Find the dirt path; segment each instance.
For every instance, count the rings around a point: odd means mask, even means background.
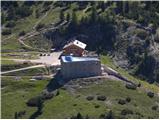
[[[1,76],[3,74],[15,72],[25,70],[36,68],[43,67],[44,67],[46,66],[42,64],[40,65],[36,65],[28,67],[17,69],[3,72],[1,72]]]
[[[12,60],[16,62],[27,62],[36,63],[40,63],[46,65],[52,66],[56,65],[60,65],[60,60],[58,59],[60,55],[62,52],[54,52],[50,54],[49,53],[49,57],[46,53],[46,56],[40,56],[40,58],[38,59],[15,59],[7,58],[3,58],[3,60]]]
[[[52,30],[57,29],[63,25],[67,23],[67,21],[65,21],[63,22],[57,26],[55,27],[48,28],[44,29],[39,30],[41,31],[36,31],[34,30],[28,33],[24,36],[18,38],[18,40],[21,44],[30,49],[39,50],[47,51],[44,49],[33,48],[32,46],[27,45],[24,41],[24,40],[35,36],[45,32],[49,30]]]
[[[42,20],[43,19],[48,15],[48,12],[46,12],[45,15],[40,18],[33,27],[34,30],[37,26]]]

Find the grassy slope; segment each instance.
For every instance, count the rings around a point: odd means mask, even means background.
[[[98,86],[97,85],[93,85],[90,87],[86,89],[82,89],[79,91],[85,95],[91,95],[89,94],[96,95],[97,93],[103,95],[104,95],[107,97],[107,101],[105,106],[109,109],[113,110],[114,113],[115,111],[115,115],[118,119],[119,118],[123,117],[119,115],[122,109],[127,108],[133,111],[134,114],[131,116],[126,116],[126,118],[137,118],[141,116],[139,116],[136,115],[136,112],[140,113],[145,117],[142,117],[140,118],[154,117],[158,115],[158,113],[152,110],[151,109],[152,106],[155,105],[156,101],[158,104],[158,97],[156,97],[152,99],[147,96],[146,92],[139,89],[137,90],[130,90],[126,89],[124,84],[123,84],[118,81],[106,81],[106,82]],[[115,99],[126,99],[124,98],[129,97],[131,98],[131,102],[124,105],[121,105],[116,102],[119,102]]]
[[[30,108],[25,105],[27,104],[25,104],[28,99],[40,93],[43,88],[47,82],[45,81],[40,81],[33,83],[35,82],[30,82],[28,77],[23,77],[21,81],[13,81],[15,80],[11,77],[2,77],[2,85],[6,88],[2,89],[2,98],[1,102],[2,106],[2,118],[14,118],[15,111],[16,112],[17,112],[21,111],[26,110],[26,115],[24,117],[26,118],[33,113],[36,109],[37,108]]]
[[[100,115],[107,112],[108,110],[112,109],[113,113],[116,118],[149,118],[147,117],[154,118],[158,118],[158,111],[155,111],[150,108],[157,103],[158,103],[158,97],[156,96],[153,98],[149,98],[146,94],[146,92],[139,89],[137,90],[127,90],[122,82],[106,80],[104,83],[97,85],[91,85],[85,88],[78,89],[75,95],[70,95],[67,91],[60,89],[60,95],[57,96],[50,100],[45,101],[44,105],[43,112],[38,118],[69,118],[74,115],[75,115],[79,112],[84,116],[88,115],[91,118],[99,118]],[[44,89],[48,82],[49,81],[42,81],[32,82],[28,80],[30,78],[23,78],[23,80],[19,81],[15,81],[11,78],[7,77],[3,78],[2,79],[2,85],[6,87],[2,90],[2,118],[14,118],[14,113],[17,112],[25,110],[27,114],[22,117],[23,118],[29,118],[36,110],[35,108],[31,108],[26,106],[25,102],[30,98],[37,95]],[[96,100],[96,98],[92,101],[87,101],[85,96],[92,95],[96,96],[96,94],[104,95],[108,98],[105,102],[99,101]],[[120,105],[118,104],[116,99],[120,98],[124,99],[127,97],[131,97],[131,102],[126,104],[127,105]],[[127,108],[133,110],[133,115],[121,116],[120,113],[122,109]],[[99,108],[95,108],[95,104],[100,106]],[[141,114],[141,116],[136,115],[137,112]],[[78,98],[77,95],[81,95]],[[73,105],[76,104],[76,106]]]
[[[158,102],[158,97],[151,98],[147,97],[146,93],[144,89],[139,89],[135,91],[126,89],[124,85],[120,82],[114,81],[107,81],[103,84],[99,85],[92,85],[85,88],[79,89],[76,94],[72,96],[71,94],[64,90],[60,90],[60,95],[52,99],[45,102],[43,110],[43,114],[37,118],[69,118],[73,115],[75,115],[79,112],[81,112],[83,116],[89,115],[92,118],[98,118],[100,114],[106,113],[109,109],[112,109],[116,117],[120,118],[125,116],[120,116],[120,111],[124,108],[128,108],[133,110],[134,114],[132,115],[127,115],[126,118],[138,118],[141,116],[136,115],[136,111],[142,114],[141,118],[147,118],[149,117],[154,118],[158,118],[158,111],[154,111],[150,108]],[[2,84],[5,88],[2,91],[2,118],[14,118],[15,112],[26,110],[26,114],[21,118],[29,118],[36,110],[36,108],[27,107],[25,103],[28,99],[39,94],[45,87],[49,81],[39,81],[33,82],[29,81],[29,77],[23,77],[21,81],[14,81],[14,78],[10,77],[2,77]],[[33,15],[22,20],[17,22],[16,26],[13,30],[12,35],[15,34],[13,38],[5,41],[2,40],[2,50],[7,49],[13,50],[17,50],[22,47],[17,40],[19,31],[25,30],[26,32],[30,32],[35,23],[39,20],[35,18],[33,12]],[[131,80],[142,83],[143,88],[154,91],[156,94],[158,91],[158,87],[153,84],[153,86],[132,76],[122,69],[116,67],[108,56],[102,56],[102,63],[106,64],[120,72],[123,75],[127,77]],[[41,23],[50,24],[50,23],[58,21],[58,16],[59,8],[55,8],[49,12],[45,19],[42,20]],[[107,96],[107,102],[102,102],[95,100],[89,102],[84,98],[88,95],[94,95],[98,93]],[[132,98],[131,102],[123,106],[118,104],[116,99],[128,97],[128,96]],[[82,14],[83,10],[81,11],[77,11],[78,17],[79,20],[81,16],[86,14],[84,13]],[[95,104],[99,104],[101,108],[95,108]],[[76,5],[72,4],[70,8],[76,8]],[[3,39],[9,36],[2,36]],[[8,61],[8,65],[13,63]],[[65,13],[70,12],[68,9]],[[76,98],[79,93],[80,97]],[[75,103],[78,106],[74,106]],[[3,45],[4,41],[6,43]],[[39,8],[42,6],[38,6]]]

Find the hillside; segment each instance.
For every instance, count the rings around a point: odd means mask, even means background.
[[[55,80],[55,68],[47,67],[46,64],[44,68],[38,68],[10,73],[2,75],[2,118],[86,118],[158,118],[158,103],[159,65],[159,23],[158,19],[159,13],[159,7],[158,2],[154,1],[142,2],[134,2],[130,1],[118,2],[109,1],[103,2],[83,1],[85,2],[72,1],[68,2],[60,1],[55,2],[49,1],[1,1],[1,20],[2,22],[1,27],[2,31],[1,38],[1,52],[2,56],[1,65],[2,71],[17,69],[34,65],[30,63],[17,63],[12,59],[23,59],[27,60],[39,58],[42,53],[50,55],[50,50],[54,48],[57,51],[61,51],[64,45],[74,39],[77,39],[87,44],[87,51],[94,51],[101,57],[101,63],[112,68],[137,85],[135,90],[126,88],[126,82],[122,81],[113,80],[105,78],[94,78],[72,80],[56,90],[56,95],[48,95],[49,99],[43,101],[39,100],[38,96],[43,94],[45,88]],[[38,107],[31,107],[26,104],[30,99],[35,97],[38,99],[39,105]],[[31,81],[35,75],[45,76],[42,80]],[[98,100],[98,96],[105,97],[105,100]],[[153,94],[150,98],[148,94]],[[51,80],[50,76],[54,76]]]

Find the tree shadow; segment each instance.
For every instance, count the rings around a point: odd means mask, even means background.
[[[39,102],[37,107],[37,111],[32,114],[29,119],[34,119],[38,117],[38,116],[42,114],[43,104],[44,101],[41,99],[39,99]]]
[[[40,111],[38,107],[37,111],[32,114],[29,119],[34,119],[38,117],[38,116],[42,114],[42,113],[41,109]]]

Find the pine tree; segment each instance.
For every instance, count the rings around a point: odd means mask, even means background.
[[[60,21],[64,21],[64,14],[62,10],[60,13],[60,18],[59,16],[60,20]]]
[[[71,14],[67,13],[66,20],[69,21],[70,21],[70,15]]]
[[[97,20],[97,14],[96,7],[94,6],[92,7],[91,20],[90,18],[91,22],[91,23],[95,23]]]

